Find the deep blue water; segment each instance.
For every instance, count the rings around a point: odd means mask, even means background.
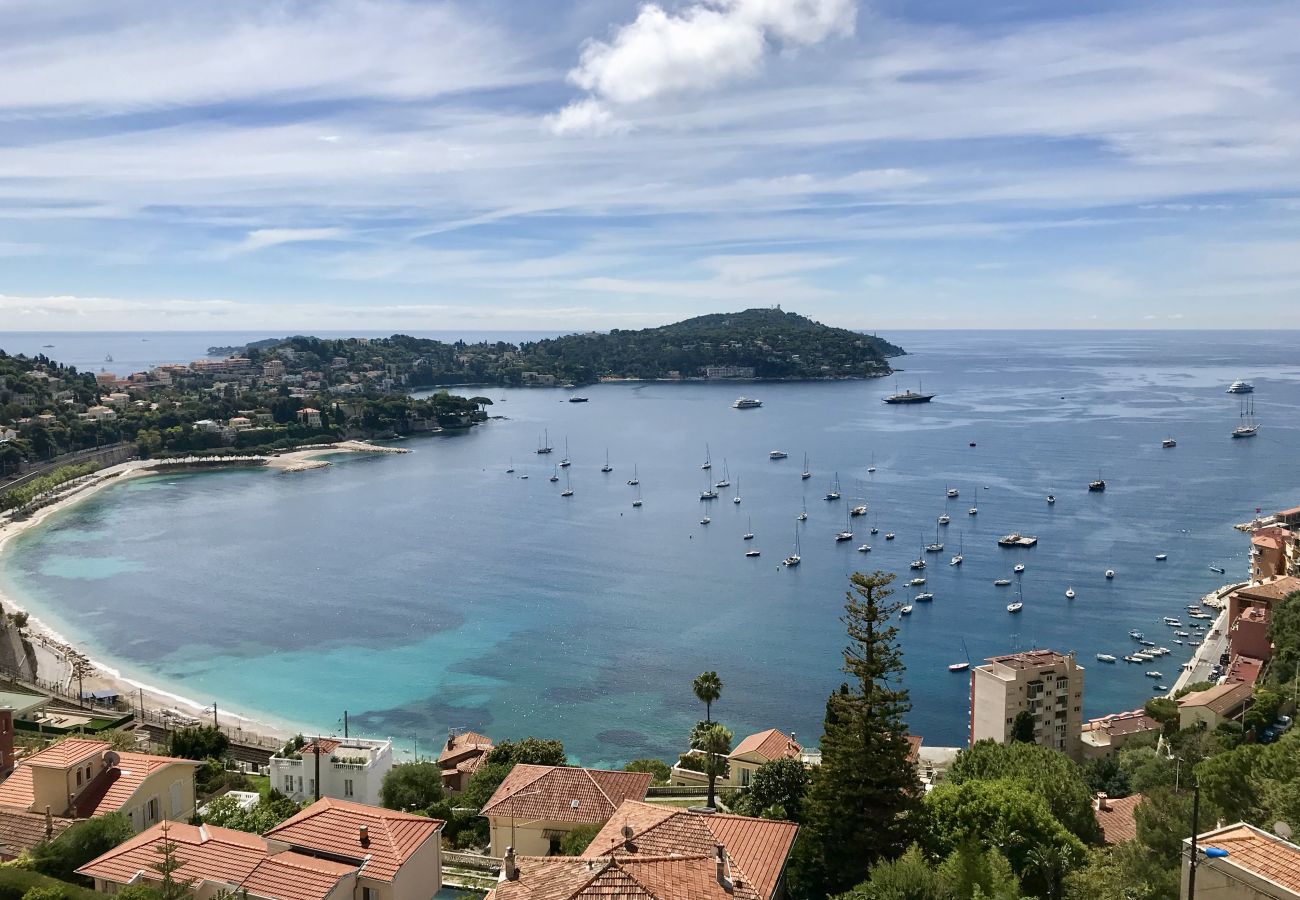
[[[931,744],[960,744],[966,734],[967,678],[945,671],[967,644],[972,660],[1032,645],[1077,651],[1087,669],[1086,714],[1134,708],[1151,695],[1142,667],[1096,663],[1096,652],[1125,652],[1130,627],[1160,632],[1159,621],[1224,581],[1207,564],[1245,574],[1247,543],[1231,524],[1297,502],[1300,477],[1286,448],[1300,438],[1300,370],[1293,333],[1076,333],[915,332],[885,335],[908,349],[899,385],[923,384],[940,396],[929,406],[891,407],[879,402],[894,382],[736,385],[607,385],[581,389],[589,404],[569,404],[563,391],[491,390],[499,420],[460,435],[412,440],[408,456],[339,457],[332,468],[291,475],[239,472],[147,479],[105,491],[19,542],[2,576],[68,633],[133,673],[191,696],[331,729],[347,708],[356,727],[410,744],[441,739],[448,726],[469,726],[495,736],[555,736],[586,765],[674,755],[699,713],[689,683],[703,669],[717,669],[727,685],[714,713],[739,734],[775,725],[815,742],[827,692],[839,683],[842,596],[854,569],[906,570],[946,507],[953,519],[926,574],[936,598],[899,623],[914,706],[909,726]],[[1255,381],[1259,437],[1230,441],[1238,404],[1223,388],[1237,377]],[[734,482],[700,525],[705,442],[719,476],[725,458]],[[1015,590],[991,585],[1024,560],[1022,615],[1004,612]],[[573,498],[546,480],[569,440]],[[1000,550],[994,539],[1013,529],[1040,536],[1034,551]],[[871,506],[848,544],[833,541],[854,501]],[[805,499],[801,568],[782,570]],[[741,391],[764,399],[761,410],[732,411],[730,403]],[[836,505],[820,500],[836,470],[846,498]],[[558,449],[545,463],[533,451],[544,428]],[[638,465],[645,505],[633,510],[632,463]],[[751,519],[761,559],[744,558]],[[1110,485],[1103,495],[1085,490],[1100,471]],[[1171,679],[1187,652],[1159,663]],[[966,564],[945,564],[961,542]],[[815,476],[798,478],[807,451]],[[615,472],[599,473],[607,447]]]

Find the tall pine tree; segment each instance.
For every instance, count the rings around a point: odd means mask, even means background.
[[[850,641],[844,651],[843,671],[852,678],[828,698],[821,744],[822,762],[816,770],[805,806],[804,820],[794,852],[790,874],[792,892],[796,897],[819,898],[846,891],[863,881],[874,862],[899,857],[912,842],[921,790],[914,765],[910,762],[904,717],[911,709],[907,691],[900,686],[904,667],[896,642],[897,630],[891,623],[900,606],[888,600],[894,575],[878,571],[869,576],[854,572],[843,618]]]

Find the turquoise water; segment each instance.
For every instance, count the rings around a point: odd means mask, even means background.
[[[766,385],[607,385],[581,389],[589,404],[568,404],[562,391],[491,391],[498,420],[464,434],[408,441],[413,454],[337,458],[334,467],[304,473],[230,472],[142,480],[108,489],[18,542],[1,577],[96,656],[185,695],[332,731],[346,709],[355,728],[428,749],[453,725],[501,736],[556,736],[586,765],[674,755],[699,712],[689,681],[703,669],[718,669],[727,685],[714,713],[740,734],[774,725],[815,741],[827,692],[839,683],[840,609],[849,572],[882,568],[903,575],[946,508],[953,519],[926,574],[936,599],[899,623],[913,701],[910,727],[932,744],[958,744],[966,733],[967,680],[945,670],[968,649],[972,660],[1030,645],[1077,651],[1088,670],[1085,700],[1088,715],[1133,708],[1151,694],[1138,667],[1095,663],[1096,652],[1124,653],[1130,628],[1160,631],[1159,620],[1224,581],[1207,564],[1246,572],[1246,541],[1230,524],[1296,503],[1300,479],[1287,450],[1299,436],[1300,374],[1291,333],[912,333],[887,336],[911,350],[899,382],[939,393],[929,406],[891,407],[880,403],[893,381]],[[1230,441],[1238,404],[1223,388],[1238,377],[1255,381],[1259,437]],[[725,458],[733,482],[700,525],[705,442],[719,477]],[[991,585],[1024,560],[1022,615],[1004,612],[1014,590]],[[568,438],[573,498],[547,479]],[[850,543],[833,542],[851,504],[871,506]],[[1034,551],[1000,550],[995,537],[1015,529],[1040,536]],[[783,570],[804,501],[801,568]],[[730,403],[741,391],[764,399],[761,410],[732,411]],[[836,470],[846,498],[837,505],[820,500]],[[741,534],[752,526],[762,558],[746,560]],[[645,505],[633,510],[632,463],[638,465]],[[548,460],[533,453],[545,428],[557,450]],[[1111,486],[1103,495],[1085,489],[1100,470]],[[1170,680],[1187,652],[1160,661]],[[945,564],[960,542],[965,565]],[[807,451],[815,476],[798,478]],[[599,472],[607,447],[615,472]]]

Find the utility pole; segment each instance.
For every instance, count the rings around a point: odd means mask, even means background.
[[[213,727],[219,729],[217,703],[213,701],[212,711],[213,717]]]
[[[344,735],[345,741],[349,736],[349,732],[348,711],[344,710],[343,719],[344,731]]]
[[[320,738],[319,734],[314,744],[315,771],[314,786],[314,799],[318,801],[321,799],[320,776],[320,759],[321,751]]]
[[[1199,809],[1199,785],[1194,788],[1191,827],[1192,831],[1190,845],[1190,851],[1187,900],[1194,900],[1195,894],[1195,883],[1197,863],[1197,844]]]

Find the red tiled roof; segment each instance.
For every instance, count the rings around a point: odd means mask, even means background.
[[[1144,798],[1142,794],[1133,794],[1125,798],[1105,800],[1108,810],[1095,809],[1094,813],[1101,831],[1103,843],[1113,845],[1136,837],[1135,810]]]
[[[1300,590],[1300,578],[1293,576],[1281,576],[1239,589],[1236,593],[1240,598],[1274,601],[1282,599],[1291,593]]]
[[[88,818],[123,809],[146,779],[157,772],[172,765],[199,766],[197,761],[131,752],[119,752],[117,765],[105,768],[77,795],[73,811],[77,817]],[[71,740],[54,746],[22,761],[9,778],[0,785],[0,804],[31,810],[34,801],[33,773],[30,766],[70,769],[111,748],[105,741]],[[75,744],[79,746],[62,750],[65,744]],[[66,766],[56,763],[67,760]]]
[[[1300,847],[1262,830],[1244,823],[1238,824],[1199,836],[1198,841],[1202,847],[1213,846],[1229,851],[1227,858],[1206,860],[1200,864],[1217,868],[1222,865],[1237,867],[1274,883],[1294,893],[1300,893]]]
[[[1257,682],[1264,661],[1254,658],[1238,654],[1232,658],[1229,667],[1226,677],[1228,683],[1237,683],[1252,686]]]
[[[438,758],[438,762],[442,768],[450,768],[450,760],[457,759],[468,753],[483,754],[492,749],[494,745],[491,739],[483,735],[472,732],[463,732],[458,734],[450,735],[448,743],[444,744]]]
[[[624,802],[589,845],[583,856],[590,858],[616,854],[620,856],[713,855],[719,843],[727,852],[734,873],[753,886],[761,898],[770,898],[776,892],[798,829],[794,823],[726,814],[705,814],[629,800]],[[624,827],[632,828],[630,841],[622,835]]]
[[[1219,715],[1225,715],[1248,700],[1251,695],[1251,686],[1240,683],[1227,683],[1199,691],[1189,693],[1177,701],[1180,707],[1189,708],[1205,707]]]
[[[0,859],[14,858],[29,850],[47,839],[45,816],[41,813],[30,812],[24,809],[4,807],[0,809]],[[51,817],[51,837],[56,837],[73,824],[75,820],[69,818]]]
[[[625,799],[644,799],[652,778],[652,774],[519,764],[514,767],[480,812],[487,817],[508,816],[585,824],[600,824],[606,822]]]
[[[317,900],[328,896],[345,876],[358,870],[356,866],[289,851],[268,857],[258,864],[239,885],[241,889],[256,897],[272,897],[278,900]]]
[[[735,758],[748,753],[755,753],[769,760],[788,758],[798,759],[802,749],[792,738],[776,729],[769,729],[765,731],[750,735],[741,741],[731,753],[728,758]]]
[[[500,882],[487,896],[487,900],[757,900],[758,896],[750,886],[743,882],[730,891],[717,881],[715,858],[711,855],[645,857],[623,856],[594,859],[563,857],[523,857],[518,860],[519,878]]]
[[[918,761],[921,747],[924,739],[920,736],[906,735],[905,738],[908,744],[908,751],[907,762],[914,764]]]
[[[174,822],[157,824],[78,869],[79,874],[120,884],[127,884],[140,873],[150,874],[159,858],[156,846],[163,841],[163,827],[167,825],[167,838],[177,845],[176,857],[183,863],[177,874],[181,878],[205,879],[238,884],[267,856],[265,841],[258,836],[216,826],[195,826]]]
[[[441,820],[330,798],[323,798],[266,833],[267,838],[285,842],[296,848],[326,853],[346,859],[367,860],[362,873],[373,879],[390,882],[401,867],[427,840],[436,836],[444,824]],[[367,827],[367,845],[361,844],[360,827]]]
[[[342,743],[337,740],[329,738],[318,738],[307,742],[301,749],[299,753],[304,755],[309,754],[315,755],[318,748],[321,755],[329,755],[334,753]]]

